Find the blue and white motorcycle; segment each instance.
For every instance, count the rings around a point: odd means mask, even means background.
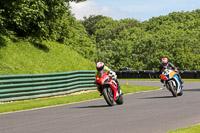
[[[178,73],[173,70],[167,69],[166,69],[162,72],[161,79],[164,80],[164,84],[169,91],[171,91],[171,92],[174,97],[181,96],[183,94],[182,90],[182,86],[178,76],[176,74]]]

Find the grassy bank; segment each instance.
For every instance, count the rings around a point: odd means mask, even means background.
[[[14,43],[8,39],[7,39],[5,44],[0,47],[0,75],[21,74],[29,74],[48,73],[63,72],[79,70],[94,70],[95,68],[95,63],[88,60],[84,58],[76,52],[70,49],[68,46],[54,42],[43,42],[39,44],[32,44],[28,42],[23,41],[19,41]]]
[[[103,98],[103,96],[100,96],[99,92],[95,91],[91,91],[91,92],[79,94],[77,95],[72,95],[56,97],[46,98],[38,99],[26,100],[13,102],[0,104],[0,113],[9,112],[15,111],[24,110],[30,109],[43,107],[52,106],[58,105],[71,103],[83,101],[95,99],[99,98]],[[121,87],[124,94],[140,92],[145,91],[147,91],[159,89],[159,87],[143,86],[131,85],[127,85],[121,84]],[[105,103],[106,105],[106,102]]]
[[[200,133],[200,125],[194,125],[196,126],[192,126],[190,127],[177,130],[168,132],[169,133]]]

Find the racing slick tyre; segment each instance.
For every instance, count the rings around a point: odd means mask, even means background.
[[[114,95],[113,97],[113,92],[111,88],[104,88],[102,92],[104,97],[104,98],[109,106],[113,106],[114,102],[113,99]]]
[[[123,99],[123,95],[120,95],[118,99],[116,101],[117,104],[119,105],[123,104],[124,100]]]
[[[178,96],[182,96],[183,95],[182,88],[182,86],[179,94],[178,92]]]
[[[177,93],[176,88],[172,83],[173,82],[168,82],[169,86],[171,92],[174,97],[177,97]]]

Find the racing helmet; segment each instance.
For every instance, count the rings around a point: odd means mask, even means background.
[[[163,67],[166,68],[168,65],[168,59],[166,58],[162,58],[161,62]]]
[[[96,65],[97,72],[98,71],[102,71],[104,68],[104,63],[102,62],[98,62]]]

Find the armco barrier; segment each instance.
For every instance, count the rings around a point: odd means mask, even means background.
[[[196,78],[199,79],[200,79],[200,71],[196,71]]]
[[[139,78],[155,78],[155,71],[151,70],[146,70],[142,71],[139,71]]]
[[[127,71],[115,71],[117,75],[117,78],[121,79],[120,78],[122,79],[123,77],[124,79],[127,78],[139,78],[139,71],[131,71],[127,70],[129,71],[125,70]]]
[[[135,71],[137,70],[129,72],[131,73],[131,78],[139,78],[139,71]]]
[[[182,78],[189,79],[196,79],[196,71],[192,70],[184,70],[179,72],[181,73],[180,74]]]
[[[117,73],[117,78],[120,78],[118,79],[123,78],[122,73],[122,71],[115,71],[116,75]]]
[[[155,70],[138,70],[140,71],[134,70],[136,71],[129,70],[125,70],[123,71],[115,71],[117,75],[117,76],[119,79],[132,78],[147,78],[154,79],[159,78],[160,73],[159,72],[158,70],[154,71]],[[190,70],[181,70],[179,71],[182,78],[185,79],[200,79],[200,71]]]
[[[155,76],[154,74],[155,78],[161,78],[159,77],[160,73],[157,69],[155,72]]]
[[[124,71],[122,74],[123,78],[136,78],[140,75],[137,75],[140,73],[136,71]]]
[[[58,95],[75,92],[75,91],[91,89],[96,89],[96,85],[94,84],[95,76],[95,71],[74,71],[72,72],[57,73],[43,74],[37,74],[17,75],[8,75],[0,76],[0,102],[10,101],[15,100],[26,99],[42,97]]]

